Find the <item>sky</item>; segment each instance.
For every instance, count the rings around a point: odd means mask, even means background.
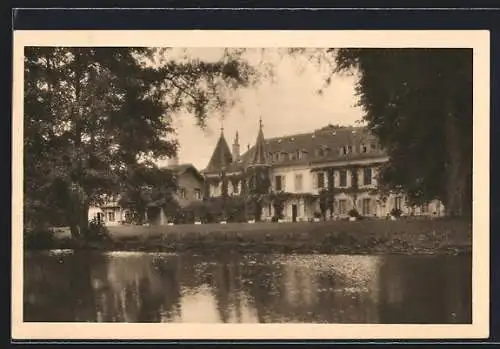
[[[234,107],[222,114],[217,112],[210,116],[205,131],[196,125],[194,117],[186,114],[174,114],[173,121],[180,147],[178,155],[179,163],[191,163],[199,170],[204,169],[209,161],[220,134],[221,124],[223,125],[225,138],[231,148],[237,131],[239,135],[241,153],[254,144],[256,139],[259,125],[259,117],[262,117],[264,136],[268,138],[298,133],[310,132],[329,124],[352,125],[362,119],[362,109],[355,106],[357,100],[354,91],[356,76],[334,75],[329,85],[322,94],[318,94],[331,68],[313,61],[305,56],[294,57],[278,55],[276,50],[268,49],[265,54],[258,50],[246,52],[244,59],[256,67],[262,67],[264,62],[274,67],[274,82],[269,79],[262,80],[255,86],[238,90],[235,94],[236,101]],[[224,49],[210,48],[183,49],[189,57],[207,60],[216,60]]]

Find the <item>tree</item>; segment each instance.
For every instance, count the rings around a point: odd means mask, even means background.
[[[129,166],[128,170],[121,180],[121,187],[119,203],[121,207],[130,209],[133,214],[136,218],[136,223],[141,224],[144,222],[145,216],[148,206],[153,205],[157,207],[162,207],[166,213],[177,209],[176,201],[174,196],[177,189],[177,184],[174,174],[171,170],[158,168],[152,164],[137,164],[133,166]]]
[[[463,216],[471,216],[472,194],[472,49],[342,49],[329,51],[334,52],[337,65],[336,72],[357,72],[359,76],[356,88],[359,99],[359,104],[365,111],[364,119],[373,133],[378,136],[382,146],[387,150],[390,160],[382,169],[380,179],[389,189],[404,190],[412,203],[423,203],[437,198],[444,203],[448,215]]]
[[[260,221],[262,214],[262,206],[266,196],[269,192],[271,184],[271,181],[269,172],[269,168],[265,166],[253,166],[247,168],[248,183],[247,188],[247,208],[250,213],[256,221]]]
[[[116,193],[120,188],[120,181],[130,168],[142,162],[162,157],[171,157],[176,153],[177,143],[173,137],[172,114],[184,110],[192,114],[202,127],[210,112],[224,107],[227,102],[227,92],[252,82],[252,70],[247,64],[228,54],[218,62],[208,63],[195,60],[181,61],[168,60],[157,62],[157,57],[166,55],[169,51],[148,48],[92,47],[25,47],[25,92],[24,115],[25,185],[24,206],[29,221],[52,188],[52,183],[57,182],[65,194],[66,203],[54,202],[57,207],[63,210],[73,237],[84,237],[88,229],[88,209],[90,205],[98,204],[105,195]]]

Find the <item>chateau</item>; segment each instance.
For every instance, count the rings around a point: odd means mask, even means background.
[[[442,204],[436,201],[420,207],[409,207],[403,194],[391,194],[387,197],[382,197],[377,191],[377,174],[380,166],[389,159],[375,136],[362,127],[338,127],[330,125],[310,133],[304,133],[265,139],[262,121],[260,121],[256,144],[241,155],[237,132],[231,150],[226,140],[222,128],[219,138],[207,167],[201,172],[205,179],[205,189],[204,196],[211,198],[225,196],[247,196],[255,194],[267,194],[271,198],[261,204],[261,220],[268,220],[276,216],[285,221],[305,221],[317,216],[320,211],[327,211],[327,218],[345,218],[353,208],[361,215],[367,217],[385,217],[395,209],[399,209],[405,215],[441,215],[445,212]],[[272,198],[281,195],[283,202],[279,207],[274,203]],[[322,200],[327,203],[327,208],[320,209]]]
[[[176,173],[178,192],[175,197],[181,208],[188,211],[191,206],[197,207],[201,204],[217,207],[217,199],[238,198],[245,202],[245,216],[250,219],[269,221],[275,219],[286,222],[309,221],[314,218],[337,219],[347,218],[353,210],[364,217],[386,217],[397,210],[404,215],[425,216],[443,216],[445,207],[437,200],[419,207],[409,206],[404,195],[399,192],[384,196],[378,191],[377,176],[380,166],[390,159],[380,145],[377,138],[362,127],[342,127],[329,125],[313,132],[297,134],[273,138],[265,138],[261,120],[255,144],[241,155],[238,133],[236,133],[231,150],[222,129],[214,150],[206,168],[200,172],[191,164],[179,164],[177,158],[171,159],[167,167]],[[108,225],[122,224],[130,214],[130,210],[120,207],[116,198],[99,207],[90,207],[88,220],[97,219]],[[172,220],[174,212],[166,212],[160,203],[148,203],[145,220],[149,223],[163,225]],[[253,203],[253,208],[248,209],[249,203]]]

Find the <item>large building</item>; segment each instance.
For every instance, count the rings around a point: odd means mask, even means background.
[[[362,127],[339,127],[330,125],[312,132],[265,139],[261,120],[255,145],[241,155],[237,132],[231,150],[225,138],[223,128],[207,167],[202,172],[205,178],[205,196],[212,197],[243,195],[247,196],[255,193],[259,182],[268,184],[261,187],[260,194],[268,193],[271,198],[275,195],[286,194],[284,202],[281,206],[275,206],[272,199],[268,200],[262,205],[261,218],[267,220],[277,216],[286,221],[299,221],[308,220],[321,213],[321,202],[328,196],[328,218],[345,218],[353,208],[364,217],[385,217],[395,209],[400,209],[404,215],[442,215],[444,211],[442,204],[436,201],[420,207],[408,207],[404,194],[392,194],[388,196],[381,196],[377,191],[377,175],[380,165],[388,161],[388,157],[375,136]]]

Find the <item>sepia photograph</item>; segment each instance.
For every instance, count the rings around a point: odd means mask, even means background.
[[[170,42],[159,34],[150,44],[139,31],[129,37],[80,35],[70,44],[68,31],[59,42],[55,31],[51,42],[38,32],[39,43],[26,31],[15,46],[14,99],[14,170],[14,205],[20,205],[13,218],[13,283],[17,299],[13,304],[13,326],[51,326],[54,337],[64,335],[59,329],[80,323],[111,324],[135,323],[143,329],[145,338],[176,337],[157,324],[181,325],[191,335],[234,335],[231,325],[270,325],[261,335],[248,326],[247,336],[284,335],[306,336],[310,324],[312,336],[326,338],[345,327],[349,338],[358,330],[361,337],[386,338],[393,335],[402,338],[416,334],[421,338],[434,335],[455,337],[487,334],[489,233],[486,201],[488,177],[488,153],[477,150],[488,146],[489,94],[478,96],[477,88],[489,88],[488,80],[478,82],[478,76],[489,76],[488,59],[488,35],[449,33],[449,44],[436,34],[424,34],[412,46],[406,34],[393,35],[394,45],[377,44],[370,35],[335,33],[320,46],[305,43],[310,32],[279,42],[271,32],[250,38],[201,30]],[[73,327],[73,338],[92,338]],[[207,324],[220,330],[192,333]],[[117,331],[135,339],[129,327]],[[43,336],[43,327],[34,332]]]

